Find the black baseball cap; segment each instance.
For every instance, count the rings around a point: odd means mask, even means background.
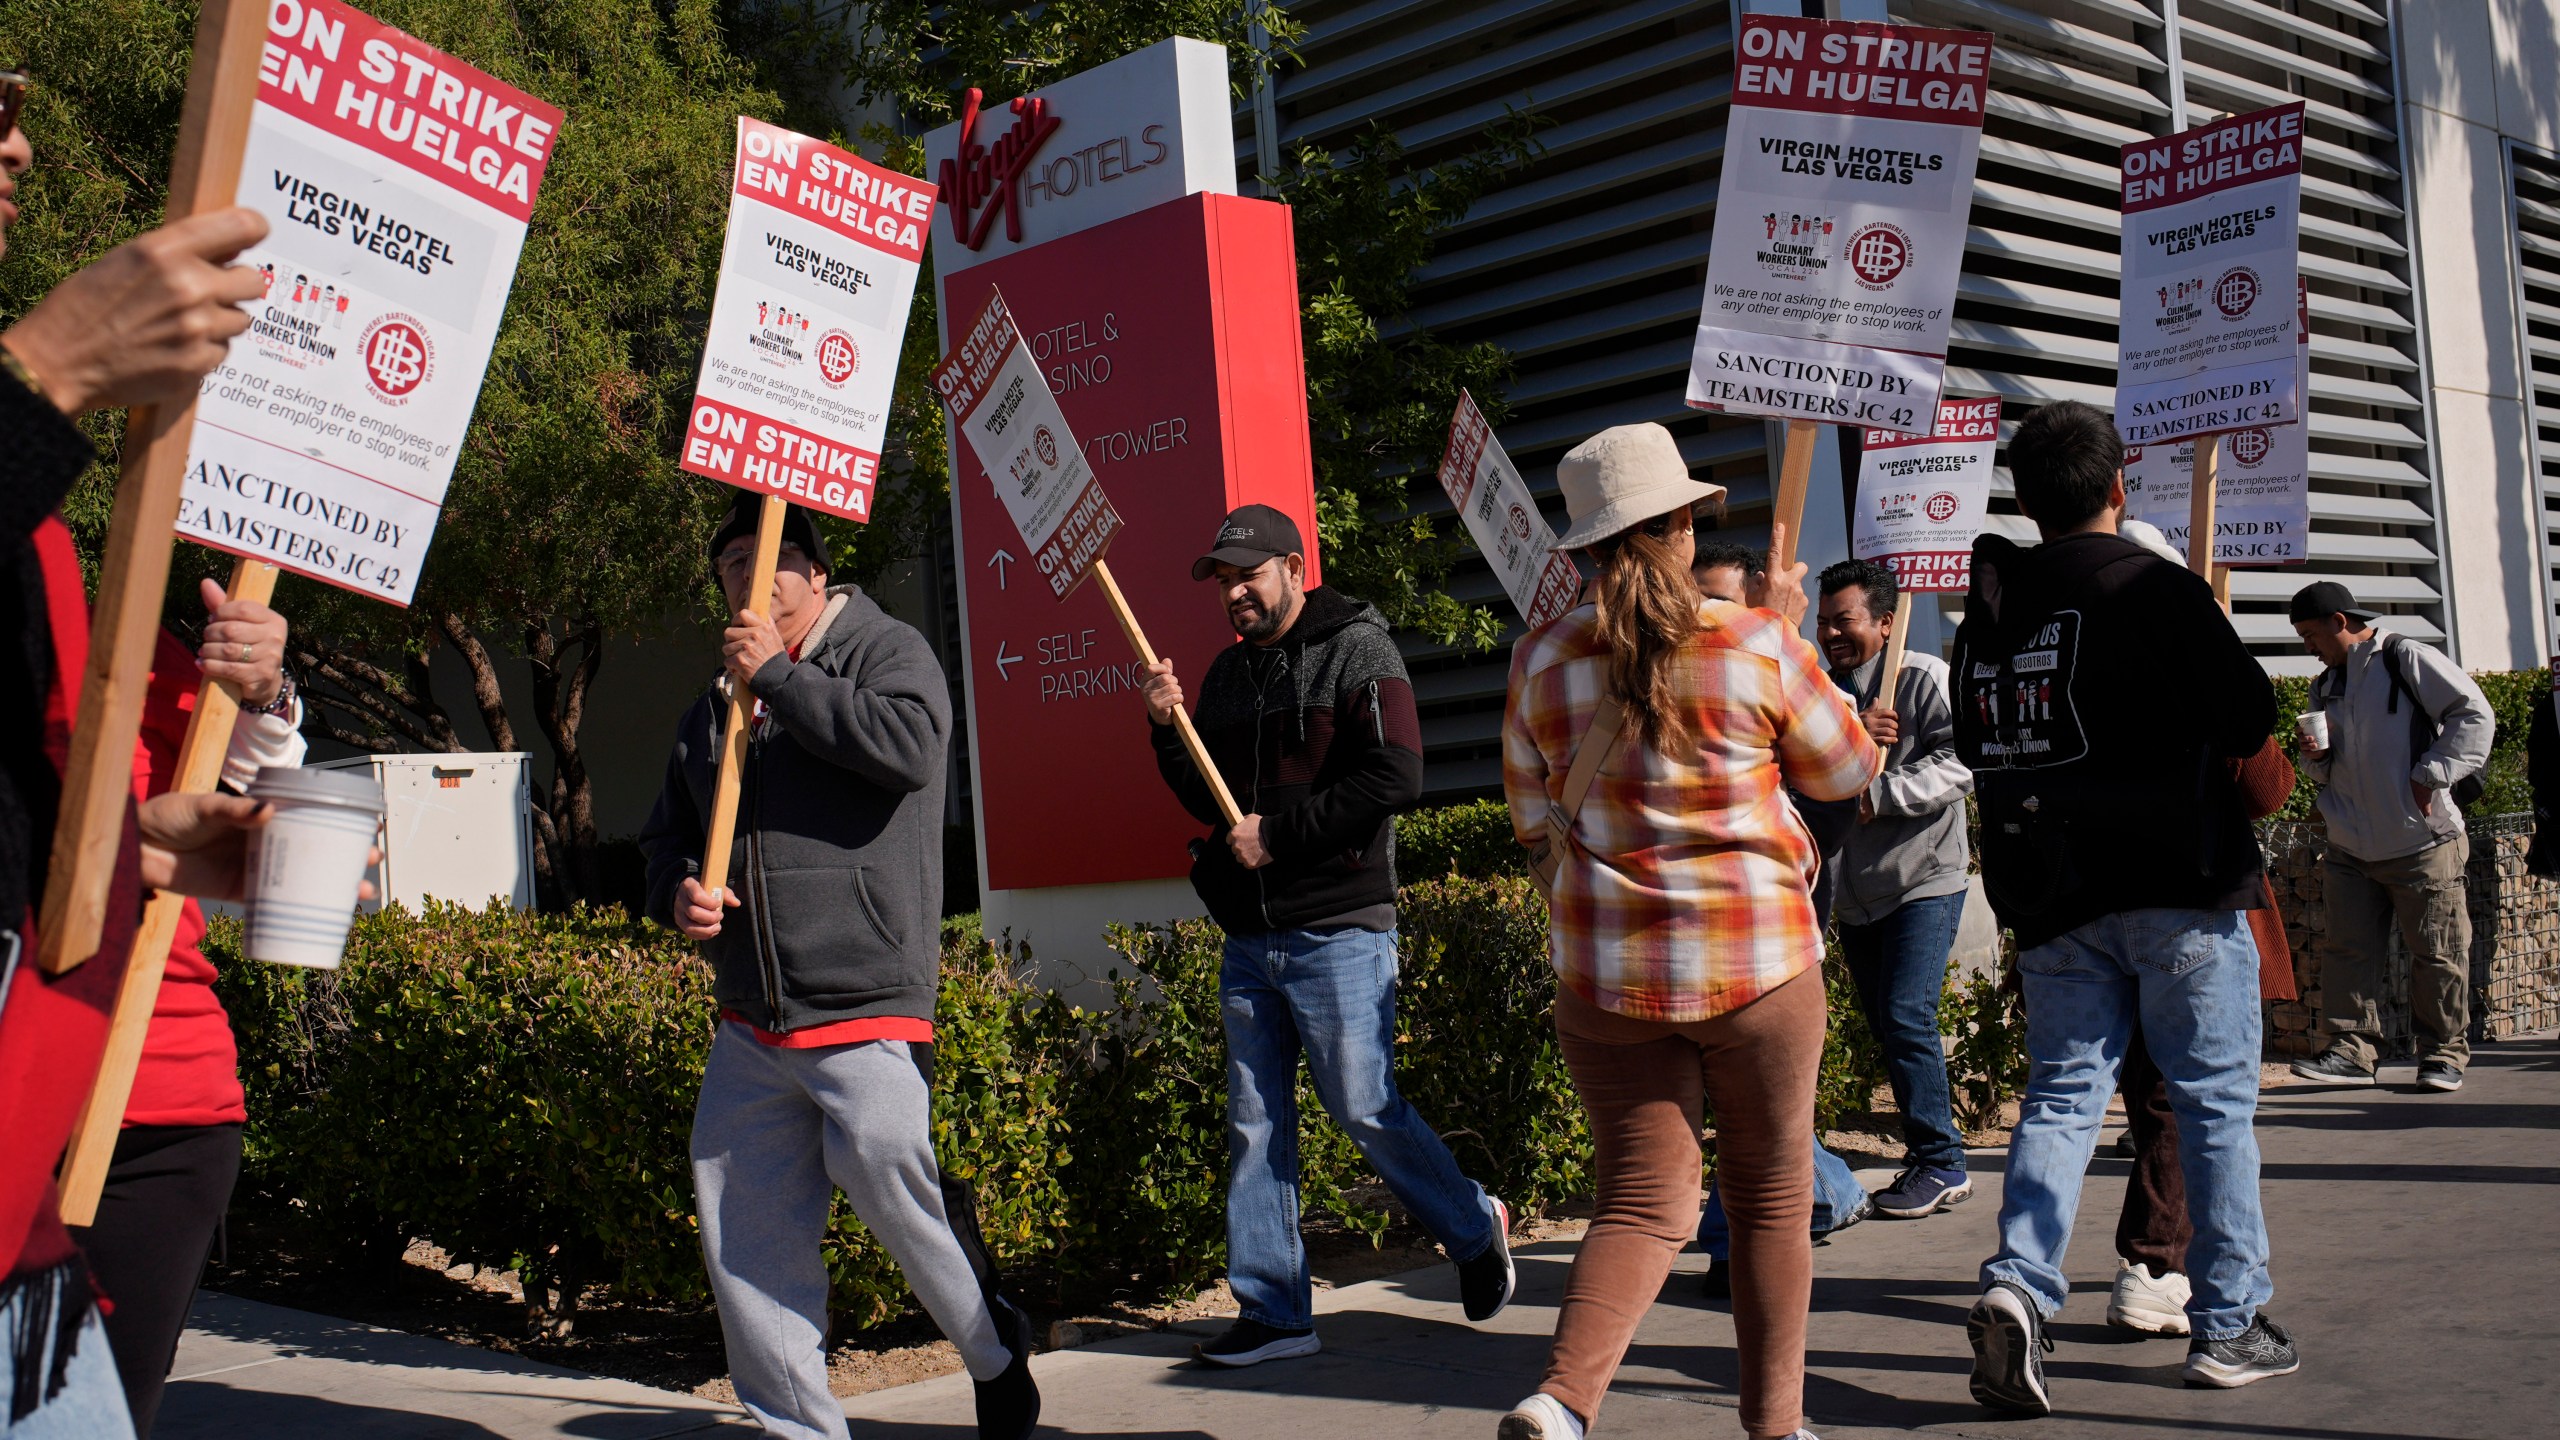
[[[1191,571],[1194,581],[1209,579],[1221,563],[1250,569],[1274,557],[1305,552],[1300,529],[1290,517],[1270,506],[1255,504],[1237,508],[1225,518],[1208,553],[1195,560]]]
[[[2367,621],[2378,618],[2378,612],[2360,606],[2351,591],[2340,582],[2326,581],[2306,586],[2295,594],[2289,604],[2288,619],[2295,623],[2340,614]]]
[[[731,541],[741,536],[753,536],[758,526],[763,497],[759,493],[740,489],[735,495],[728,513],[710,540],[707,554],[716,569],[721,553]],[[832,571],[828,554],[811,512],[797,505],[786,505],[781,539],[798,547],[817,570]]]

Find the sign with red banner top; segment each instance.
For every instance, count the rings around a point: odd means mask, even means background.
[[[1993,38],[1981,32],[1751,15],[1742,18],[1706,289],[1686,394],[1692,407],[1927,434],[1932,428],[1972,193]]]
[[[2121,147],[2121,305],[2116,420],[2127,446],[2150,447],[2182,439],[2299,423],[2303,395],[2297,378],[2295,312],[2283,299],[2297,292],[2304,102],[2297,101]]]
[[[1439,475],[1443,490],[1530,629],[1534,629],[1567,612],[1579,592],[1583,576],[1569,555],[1554,548],[1555,534],[1469,392],[1462,390]]]
[[[1094,477],[1093,470],[1002,297],[998,291],[932,372],[932,383],[955,427],[966,439],[1030,554],[1031,568],[1045,580],[1054,596],[1063,598],[1087,577],[1123,523]]]
[[[1888,565],[1902,590],[1917,592],[1964,591],[1969,587],[1971,548],[1986,523],[1992,464],[2002,406],[1999,396],[1970,400],[1943,400],[1936,406],[1934,430],[1920,437],[1871,428],[1865,436],[1852,543],[1854,557]]]
[[[265,294],[249,307],[250,325],[199,392],[177,527],[184,537],[401,606],[412,597],[495,342],[530,217],[562,118],[561,111],[335,0],[272,0],[237,201],[267,217],[270,236],[240,257],[265,277]]]
[[[898,362],[934,203],[932,187],[821,141],[741,116],[720,282],[680,465],[685,470],[852,520],[868,521]]]

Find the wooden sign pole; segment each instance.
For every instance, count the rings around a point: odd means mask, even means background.
[[[1789,420],[1785,424],[1780,478],[1774,501],[1773,523],[1785,527],[1778,541],[1780,566],[1789,568],[1795,563],[1803,513],[1808,495],[1817,431],[1817,421]]]
[[[2213,549],[2218,463],[2219,435],[2204,437],[2196,441],[2191,478],[2188,559],[2190,569],[2211,584],[2214,580]],[[2226,582],[2217,587],[2218,593],[2227,593]]]
[[[1210,788],[1220,810],[1230,827],[1240,824],[1244,816],[1196,730],[1187,712],[1179,708],[1174,711],[1174,724],[1191,759]],[[1100,585],[1108,603],[1141,660],[1151,667],[1159,661],[1105,561],[1097,558],[1090,571]]]
[[[699,882],[717,898],[726,883],[754,702],[753,696],[733,676],[726,724]],[[780,495],[763,496],[756,534],[756,549],[746,608],[769,611],[787,502]]]
[[[1894,708],[1899,675],[1903,667],[1907,646],[1913,606],[1913,594],[1907,590],[1898,590],[1896,604],[1883,661],[1883,669],[1878,690],[1878,702],[1886,708]]]
[[[58,1178],[61,1220],[77,1228],[93,1223],[130,1095],[168,957],[186,897],[169,891],[155,891],[147,904],[118,993],[100,1069],[67,1149]],[[239,710],[240,698],[231,687],[209,680],[201,684],[168,790],[172,793],[207,793],[217,788]],[[241,557],[234,564],[227,597],[264,604],[274,592],[279,570],[270,564]]]
[[[44,973],[61,974],[87,961],[98,951],[129,791],[144,690],[162,609],[196,404],[192,397],[179,404],[134,407],[127,420],[121,474],[92,617],[89,657],[64,774],[49,879],[42,903],[35,963]],[[267,0],[207,0],[202,7],[166,206],[166,219],[173,221],[233,206],[256,94],[267,19]]]

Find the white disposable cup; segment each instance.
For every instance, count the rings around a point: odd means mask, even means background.
[[[373,841],[387,810],[382,788],[370,776],[350,771],[264,767],[247,794],[274,807],[268,824],[250,833],[247,850],[248,909],[245,952],[253,960],[325,969],[339,965]]]
[[[2303,711],[2296,719],[2302,740],[2307,747],[2319,750],[2328,749],[2330,742],[2330,731],[2329,718],[2324,710]]]

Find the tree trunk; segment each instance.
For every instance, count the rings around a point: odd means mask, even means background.
[[[601,664],[604,638],[603,627],[590,616],[574,622],[566,636],[556,636],[547,625],[528,625],[525,648],[533,669],[535,718],[552,750],[555,763],[544,817],[553,844],[553,877],[565,898],[593,901],[601,894],[591,778],[584,763],[580,737],[585,700]]]

